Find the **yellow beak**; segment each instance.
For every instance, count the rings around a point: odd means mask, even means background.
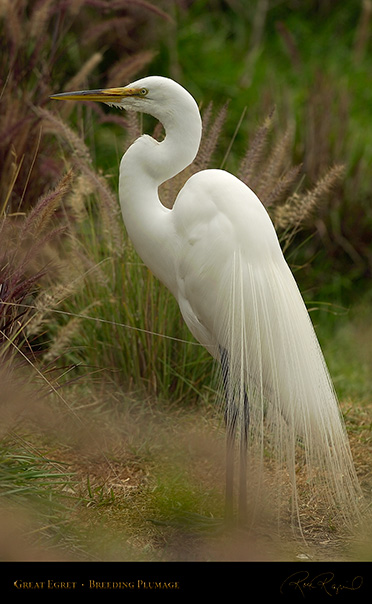
[[[59,93],[51,95],[50,99],[57,100],[89,101],[96,101],[110,103],[119,103],[123,98],[131,96],[141,96],[140,89],[125,87],[120,87],[118,88],[114,88],[91,90]]]

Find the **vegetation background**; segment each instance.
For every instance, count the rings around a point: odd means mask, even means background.
[[[372,104],[372,0],[249,0],[130,0],[0,0],[0,431],[1,560],[174,560],[297,559],[371,559],[370,527],[351,540],[336,534],[329,519],[304,509],[308,547],[293,540],[262,536],[243,541],[209,530],[202,519],[221,517],[223,504],[223,427],[216,403],[216,369],[205,351],[193,341],[181,319],[174,300],[140,262],[126,236],[117,203],[118,162],[125,148],[142,130],[161,132],[147,116],[140,119],[95,105],[53,104],[48,97],[55,92],[122,85],[147,74],[160,74],[179,80],[199,101],[205,128],[200,153],[191,169],[162,188],[162,200],[170,206],[183,179],[193,170],[221,166],[242,177],[257,191],[273,217],[286,254],[311,312],[344,412],[357,469],[369,502],[372,484],[371,318],[372,224],[371,186],[372,142],[370,111]]]

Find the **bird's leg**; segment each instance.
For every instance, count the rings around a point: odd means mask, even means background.
[[[234,456],[236,432],[236,421],[237,417],[235,401],[231,391],[228,354],[226,350],[221,348],[221,361],[222,375],[225,394],[225,414],[226,436],[226,474],[225,513],[227,522],[232,522],[233,518],[233,497],[234,475]]]
[[[238,514],[239,523],[243,525],[247,519],[247,458],[248,436],[250,418],[249,417],[249,401],[246,393],[244,390],[243,411],[243,418],[240,437],[240,478],[239,491]]]
[[[239,412],[234,391],[231,385],[229,361],[228,352],[224,349],[220,348],[222,375],[226,401],[225,408],[226,440],[226,520],[231,521],[233,517],[234,463],[234,457],[238,414]],[[239,399],[243,396],[242,405],[242,415],[240,441],[240,468],[239,485],[238,518],[239,524],[244,525],[247,518],[247,456],[249,424],[250,420],[249,413],[249,402],[245,390],[242,396],[240,393]]]

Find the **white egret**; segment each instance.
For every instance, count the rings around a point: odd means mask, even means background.
[[[279,466],[285,464],[293,486],[292,503],[298,517],[297,461],[306,460],[310,479],[321,483],[323,496],[327,492],[327,510],[337,510],[345,520],[354,521],[359,506],[360,490],[340,409],[312,323],[294,278],[285,260],[273,225],[265,208],[255,194],[241,181],[226,171],[210,169],[192,175],[179,193],[171,210],[163,206],[158,195],[159,186],[189,165],[197,155],[202,133],[202,122],[196,101],[185,89],[170,79],[156,76],[143,78],[124,87],[56,94],[53,99],[99,101],[115,107],[147,113],[158,119],[165,128],[165,139],[160,143],[147,135],[140,136],[128,149],[121,160],[119,189],[122,214],[128,234],[144,263],[177,299],[183,318],[195,338],[221,363],[226,403],[225,413],[227,437],[226,502],[228,515],[232,515],[233,503],[235,449],[239,448],[240,465],[238,516],[245,521],[247,505],[246,484],[247,460],[276,455]]]

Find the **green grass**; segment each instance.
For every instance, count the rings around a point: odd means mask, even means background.
[[[18,446],[18,448],[12,443],[6,441],[2,443],[2,447],[0,451],[1,475],[1,493],[2,497],[15,499],[18,501],[24,500],[29,497],[34,497],[41,501],[49,502],[50,495],[63,490],[69,483],[72,477],[69,473],[65,471],[61,462],[56,462],[43,456],[36,451],[28,451],[27,446],[30,442],[27,436],[23,439],[26,445],[25,450]]]
[[[329,304],[324,308],[311,313],[322,347],[328,365],[340,400],[353,400],[359,403],[369,403],[372,384],[370,368],[372,363],[370,343],[371,333],[370,325],[371,313],[368,296],[365,300],[348,309],[337,305]]]
[[[213,365],[205,351],[192,339],[181,317],[176,301],[143,265],[125,236],[122,225],[118,222],[124,246],[121,252],[112,253],[107,237],[101,232],[99,219],[88,220],[86,224],[72,225],[73,246],[68,255],[78,254],[82,260],[81,272],[77,273],[74,287],[66,286],[65,294],[61,289],[62,300],[58,300],[54,308],[50,306],[47,312],[48,321],[47,338],[49,343],[45,356],[46,362],[50,363],[59,359],[84,371],[104,371],[122,383],[127,383],[129,389],[137,388],[153,393],[164,399],[172,398],[174,402],[188,398],[192,401],[199,397],[203,389],[203,384],[209,384]],[[69,246],[66,241],[65,253]]]

